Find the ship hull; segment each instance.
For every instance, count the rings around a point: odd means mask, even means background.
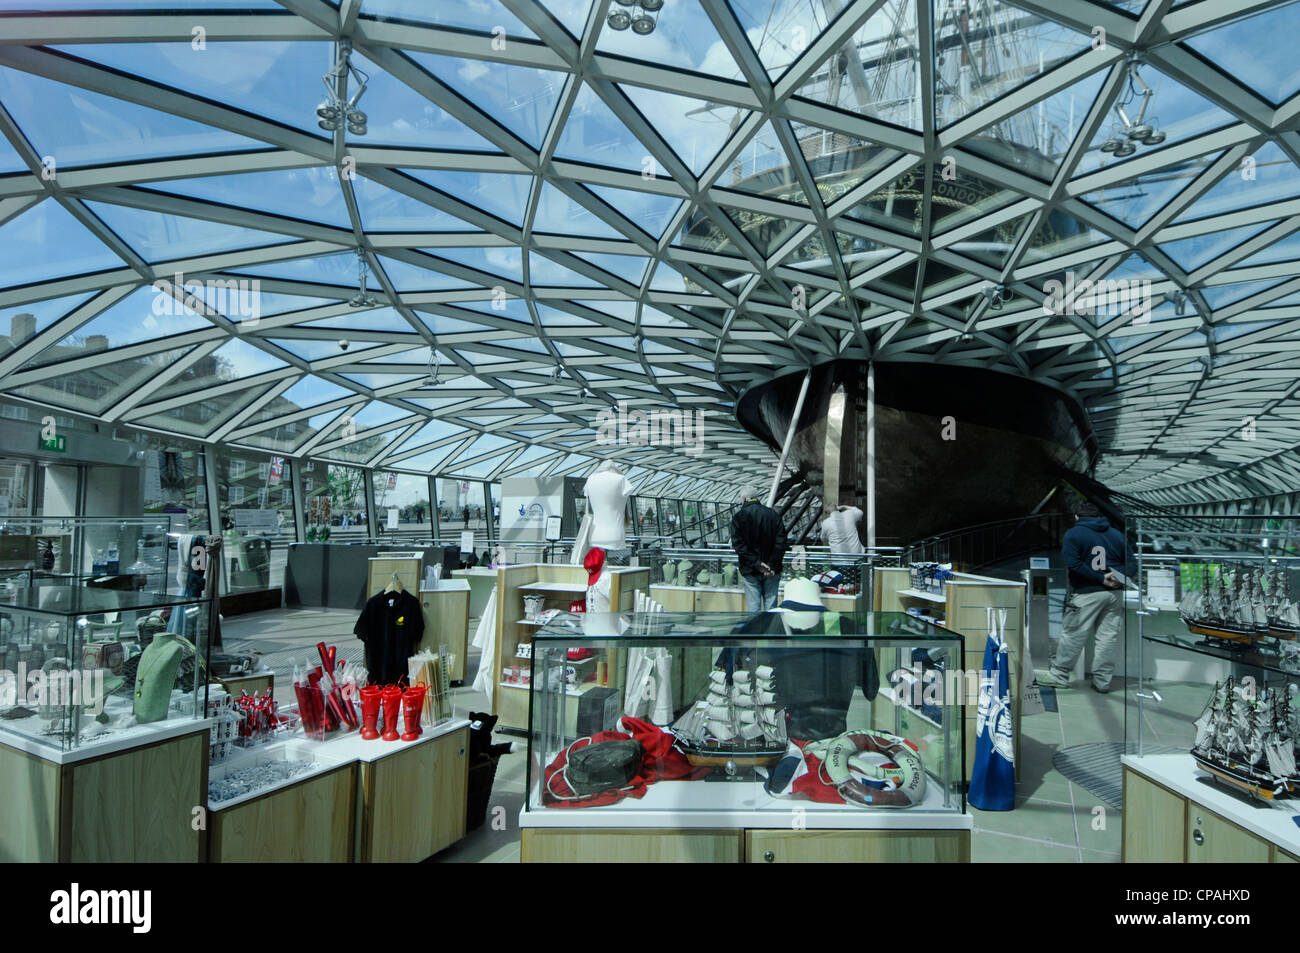
[[[679,749],[692,766],[699,767],[725,768],[729,763],[740,769],[774,766],[786,755],[786,749],[748,750],[729,751],[717,749],[700,748],[678,744]]]
[[[1290,786],[1286,783],[1262,778],[1241,769],[1208,758],[1192,751],[1192,756],[1200,767],[1219,781],[1231,787],[1243,791],[1261,799],[1270,801],[1285,794]]]
[[[1295,641],[1300,634],[1300,628],[1282,625],[1271,624],[1268,630],[1267,634],[1273,638],[1290,641]]]
[[[1191,633],[1211,638],[1237,643],[1244,646],[1251,644],[1259,633],[1252,629],[1248,630],[1201,622],[1184,618],[1185,623]]]

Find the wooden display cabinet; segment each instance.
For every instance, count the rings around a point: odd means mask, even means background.
[[[80,756],[75,752],[61,761],[49,759],[0,743],[0,862],[142,863],[192,863],[204,859],[204,833],[194,825],[194,807],[206,803],[209,729],[205,721],[194,721],[189,732],[103,754]]]
[[[527,730],[531,686],[506,682],[506,671],[513,666],[530,671],[531,659],[517,657],[519,644],[530,644],[539,624],[524,619],[524,595],[538,594],[545,597],[544,609],[566,609],[572,601],[585,597],[588,575],[584,567],[559,564],[522,564],[498,569],[498,589],[494,671],[493,711],[498,717],[498,729]],[[648,588],[650,570],[645,567],[617,567],[611,569],[611,611],[631,611],[635,604],[635,591]],[[616,685],[613,674],[619,670],[616,659],[609,659],[610,686]],[[582,691],[596,686],[590,681]]]
[[[243,863],[345,863],[353,860],[357,765],[350,762],[227,808],[214,808],[209,811],[208,861]]]

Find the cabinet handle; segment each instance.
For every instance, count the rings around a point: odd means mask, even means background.
[[[1201,830],[1197,829],[1193,831],[1192,838],[1197,846],[1203,845],[1205,839]]]
[[[769,850],[764,853],[764,860],[769,863],[774,862],[775,858],[774,851]]]

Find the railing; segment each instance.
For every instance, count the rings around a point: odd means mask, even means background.
[[[982,523],[917,540],[902,550],[900,565],[916,562],[952,563],[955,570],[973,572],[992,564],[1017,557],[1059,547],[1065,532],[1073,523],[1073,518],[1060,513],[1047,513]]]

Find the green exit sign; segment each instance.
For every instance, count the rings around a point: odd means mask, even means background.
[[[43,437],[39,439],[39,445],[42,450],[61,453],[66,452],[66,436],[60,435],[47,439]]]

